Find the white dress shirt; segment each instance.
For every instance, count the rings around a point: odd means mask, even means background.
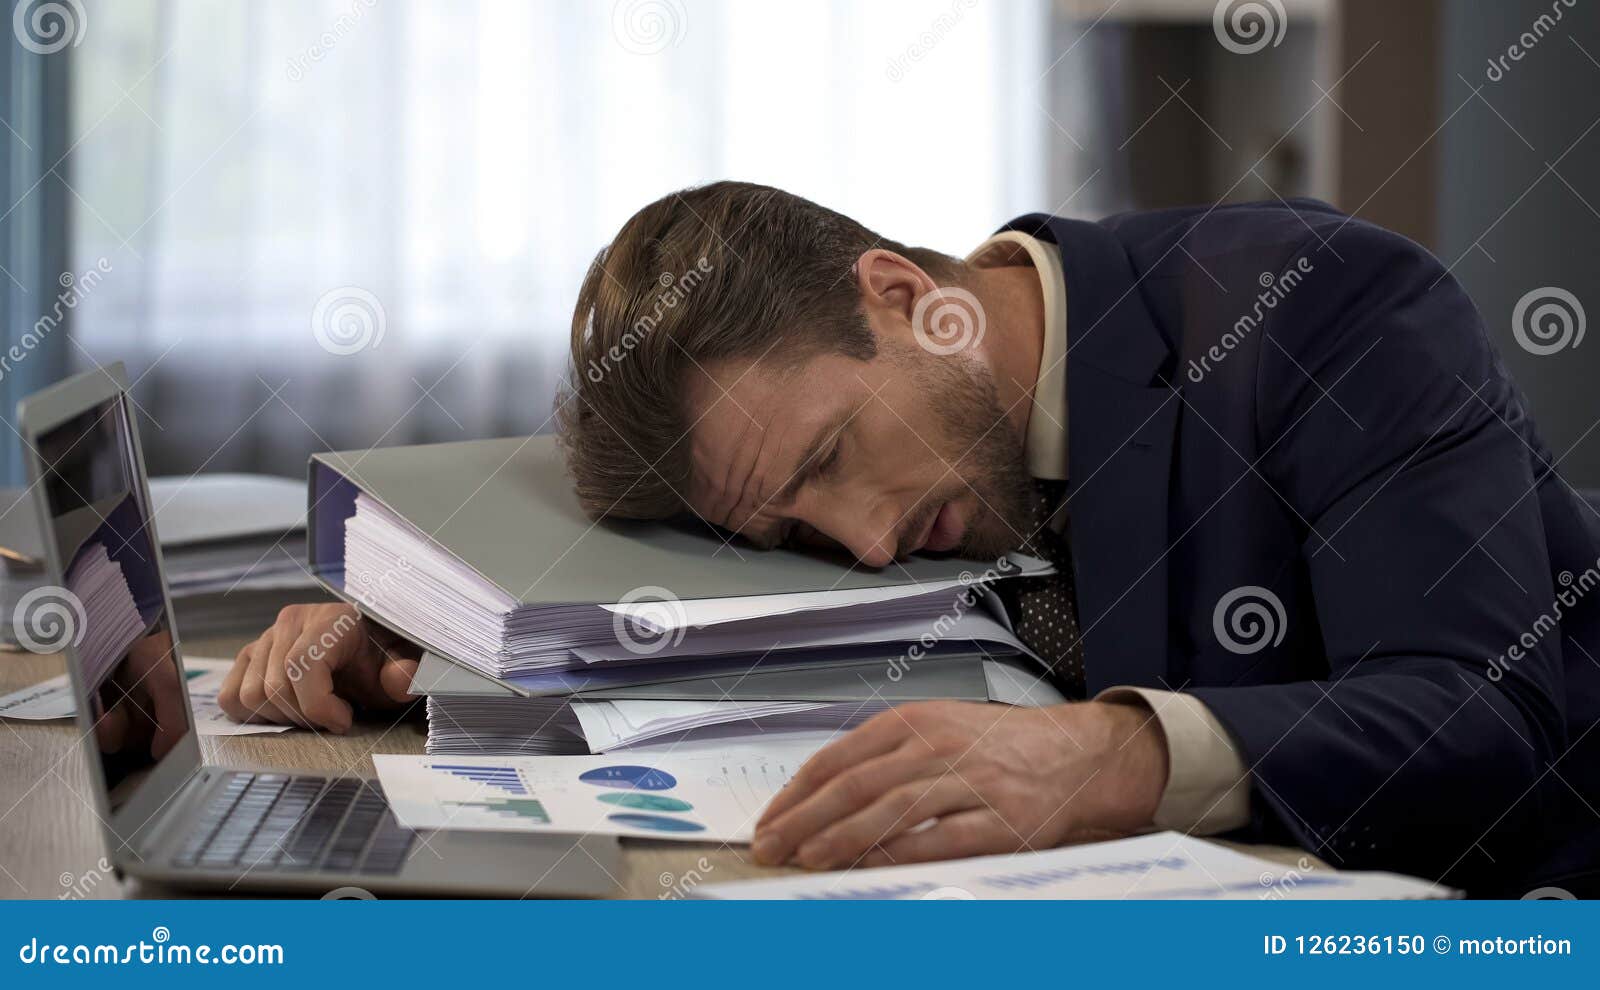
[[[1169,776],[1154,819],[1155,826],[1206,835],[1237,828],[1249,821],[1249,774],[1236,744],[1208,708],[1191,694],[1138,687],[1114,687],[1100,693],[1095,700],[1147,706],[1165,733],[1169,756]],[[1044,328],[1042,356],[1026,432],[1024,447],[1028,470],[1036,478],[1067,480],[1067,300],[1062,257],[1057,246],[1017,231],[1006,231],[989,238],[967,257],[968,262],[983,267],[1027,264],[1038,270],[1043,294]],[[1066,512],[1055,515],[1065,525]],[[1088,653],[1086,663],[1093,664],[1096,658]]]

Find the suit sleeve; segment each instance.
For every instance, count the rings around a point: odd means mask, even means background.
[[[1524,438],[1525,413],[1467,295],[1427,252],[1398,236],[1353,221],[1325,248],[1314,238],[1306,248],[1313,268],[1263,327],[1256,387],[1256,428],[1262,475],[1305,525],[1300,557],[1311,587],[1329,669],[1323,681],[1191,689],[1235,739],[1252,774],[1250,836],[1261,840],[1292,840],[1342,868],[1385,868],[1460,883],[1516,851],[1489,839],[1492,830],[1516,831],[1540,819],[1537,781],[1565,745],[1560,635],[1548,618],[1556,594],[1536,492],[1536,474],[1550,468]]]

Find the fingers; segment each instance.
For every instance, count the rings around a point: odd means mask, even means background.
[[[811,756],[796,774],[771,801],[757,822],[758,833],[843,771],[896,749],[908,736],[908,729],[903,719],[893,710],[877,715]]]
[[[100,751],[107,754],[117,753],[121,751],[126,740],[130,729],[129,713],[118,703],[103,711],[94,723],[94,731]]]
[[[883,866],[1014,852],[1027,844],[989,808],[976,808],[941,817],[932,827],[900,835],[868,853],[858,865],[865,867]]]
[[[248,666],[240,684],[238,701],[242,714],[241,721],[258,722],[292,723],[268,698],[265,677],[271,650],[277,634],[275,626],[248,648]]]
[[[752,851],[757,861],[768,864],[784,863],[802,845],[824,829],[877,801],[884,794],[903,784],[922,778],[932,781],[943,768],[931,760],[925,752],[910,752],[903,748],[888,754],[869,759],[836,776],[786,811],[758,826]]]
[[[353,656],[360,653],[359,618],[349,606],[298,606],[284,607],[274,625],[239,653],[218,694],[219,706],[238,721],[269,721],[346,732],[353,722],[353,710],[334,681],[334,674]]]
[[[386,650],[385,657],[379,672],[379,683],[382,690],[388,698],[398,703],[410,703],[418,697],[409,691],[419,665],[417,660],[396,656]]]
[[[141,693],[148,697],[151,711],[155,723],[150,745],[150,756],[159,761],[175,746],[187,730],[186,707],[184,703],[186,688],[180,677],[172,650],[170,637],[151,637],[156,640],[152,647],[159,651],[140,680]]]
[[[247,720],[248,714],[240,699],[240,688],[243,680],[249,669],[251,651],[255,644],[251,642],[239,651],[218,692],[218,704],[227,715],[236,721],[242,722]]]
[[[946,774],[936,778],[919,778],[894,788],[861,810],[821,830],[799,846],[795,859],[802,865],[814,869],[839,869],[855,864],[869,851],[929,821],[970,809],[983,807],[981,800],[969,785],[956,774]]]
[[[304,675],[309,662],[302,649],[296,649],[305,634],[302,630],[280,626],[275,630],[272,648],[269,652],[263,675],[263,688],[270,703],[289,720],[302,727],[311,727],[311,723],[302,712],[293,686],[290,682],[291,676],[298,680]]]
[[[340,734],[347,732],[353,723],[353,711],[350,705],[336,693],[331,670],[326,658],[315,648],[317,644],[313,630],[306,629],[287,653],[285,677],[297,709],[309,724]]]

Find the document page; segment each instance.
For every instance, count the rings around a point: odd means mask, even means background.
[[[1285,865],[1170,831],[1124,839],[1064,847],[1040,852],[980,857],[927,864],[865,869],[709,885],[696,889],[693,896],[711,898],[836,900],[883,899],[997,899],[1020,900],[1091,899],[1410,899],[1455,897],[1452,890],[1419,879],[1388,873],[1341,872],[1305,859],[1294,865]]]
[[[619,754],[596,756],[423,756],[377,755],[373,757],[385,795],[400,823],[411,828],[616,835],[694,841],[748,842],[759,813],[812,753],[814,745],[735,745],[719,752],[676,755]]]
[[[262,723],[236,723],[221,710],[216,698],[233,661],[213,658],[185,657],[184,664],[196,730],[200,735],[219,736],[247,735],[284,732],[291,726]],[[71,685],[65,673],[0,698],[0,718],[40,721],[71,718],[76,714],[76,705]]]

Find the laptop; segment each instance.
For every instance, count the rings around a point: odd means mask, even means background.
[[[208,765],[202,759],[187,692],[183,661],[156,535],[146,473],[124,370],[120,364],[79,375],[30,397],[19,405],[18,420],[40,517],[44,556],[62,620],[74,626],[64,650],[77,705],[77,718],[110,860],[118,874],[178,887],[326,895],[347,887],[377,895],[594,897],[616,893],[620,854],[615,838],[456,831],[411,831],[398,824],[375,781],[361,777]]]

